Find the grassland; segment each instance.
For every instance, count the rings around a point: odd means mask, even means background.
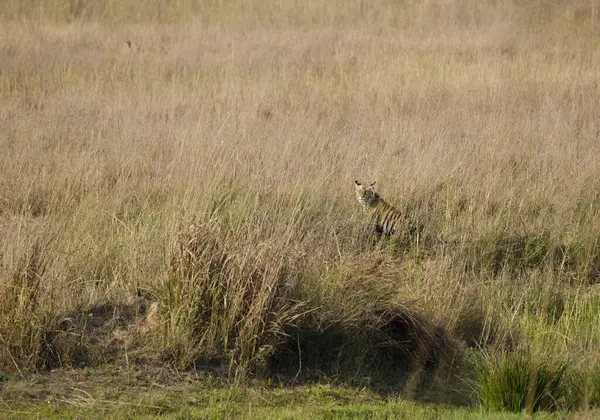
[[[438,1],[427,2],[361,1],[266,2],[262,1],[36,1],[0,3],[0,372],[4,383],[27,381],[30,375],[61,369],[119,366],[125,370],[166,365],[180,371],[215,371],[237,386],[258,379],[295,387],[299,383],[336,384],[370,390],[387,405],[392,398],[481,407],[494,411],[581,411],[600,406],[600,293],[600,7],[596,2]],[[424,228],[424,238],[446,238],[419,242],[405,235],[374,244],[370,224],[353,196],[353,180],[376,180],[380,194]]]
[[[175,379],[172,374],[164,370],[139,371],[93,370],[85,370],[37,375],[32,375],[27,380],[9,384],[0,398],[0,405],[3,418],[42,418],[46,419],[85,418],[175,418],[209,418],[304,419],[317,418],[340,419],[400,418],[413,419],[467,419],[472,418],[514,420],[528,418],[543,420],[565,418],[557,413],[537,413],[528,416],[523,413],[505,413],[489,412],[482,408],[474,408],[419,404],[399,398],[382,396],[369,390],[337,385],[317,384],[289,387],[281,387],[254,381],[243,387],[234,387],[216,378],[208,376],[199,377],[185,374]],[[593,418],[595,412],[589,411],[577,418]]]

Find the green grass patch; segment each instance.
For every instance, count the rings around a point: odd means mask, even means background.
[[[121,393],[111,392],[101,386],[89,387],[93,381],[79,384],[80,388],[56,392],[48,389],[42,398],[21,397],[9,400],[5,392],[0,395],[0,402],[4,407],[0,412],[4,418],[28,418],[32,416],[52,419],[75,418],[153,418],[159,416],[163,418],[232,418],[308,419],[313,418],[340,419],[402,418],[419,419],[519,419],[532,417],[521,413],[515,414],[489,412],[481,408],[460,408],[440,405],[436,406],[406,401],[398,395],[383,395],[364,389],[341,385],[306,385],[290,387],[270,386],[258,383],[248,387],[232,386],[209,379],[200,379],[186,385],[150,389],[146,388],[129,388]],[[533,417],[537,419],[561,418],[560,416],[542,412]],[[19,386],[19,382],[11,384],[13,391]]]
[[[581,389],[578,383],[566,380],[569,373],[569,362],[565,360],[553,360],[546,357],[521,351],[510,353],[502,353],[498,356],[486,355],[482,360],[477,373],[477,379],[481,403],[487,408],[494,411],[506,410],[512,412],[530,412],[558,410],[568,405],[567,396],[573,394],[573,389]]]

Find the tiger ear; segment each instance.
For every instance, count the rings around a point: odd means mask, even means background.
[[[355,183],[355,187],[358,188],[362,186],[363,185],[359,182],[355,180],[354,183]]]
[[[376,183],[376,181],[375,181],[369,185],[369,187],[373,187]]]

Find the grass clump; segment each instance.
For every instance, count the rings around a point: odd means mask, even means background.
[[[520,412],[524,410],[529,412],[558,410],[565,406],[567,397],[571,390],[566,387],[576,385],[568,382],[570,363],[565,360],[554,361],[545,357],[534,357],[530,352],[520,351],[513,352],[502,352],[498,356],[486,355],[482,358],[476,374],[478,389],[478,393],[481,403],[487,408],[494,411],[503,411]]]
[[[44,364],[44,335],[52,320],[40,307],[40,301],[43,291],[43,281],[45,277],[46,260],[45,249],[40,241],[36,241],[26,248],[8,282],[0,285],[0,361],[0,370],[16,369],[20,374]]]
[[[168,273],[162,286],[157,292],[160,314],[163,319],[162,345],[172,356],[179,366],[187,367],[200,360],[225,359],[221,361],[228,365],[232,374],[243,378],[245,374],[255,372],[265,365],[275,346],[281,339],[285,327],[293,324],[302,313],[304,304],[292,300],[292,291],[286,288],[285,279],[286,268],[283,260],[265,262],[255,255],[238,253],[235,248],[228,250],[218,232],[207,225],[191,223],[189,227],[179,234],[172,250]]]

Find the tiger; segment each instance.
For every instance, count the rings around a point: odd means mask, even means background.
[[[396,231],[403,223],[411,234],[415,233],[418,229],[411,227],[408,218],[398,210],[383,200],[375,190],[374,186],[376,182],[366,185],[355,180],[355,188],[356,198],[363,207],[363,210],[368,211],[372,214],[375,222],[375,232],[380,240],[382,236],[388,238],[393,235]]]

